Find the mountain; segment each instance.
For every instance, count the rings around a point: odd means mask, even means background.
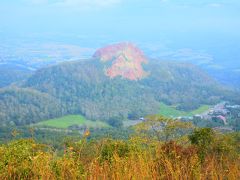
[[[119,76],[132,80],[138,80],[143,78],[148,75],[147,74],[143,69],[142,64],[147,63],[147,60],[142,51],[135,46],[134,44],[130,43],[119,43],[102,48],[96,51],[92,58],[94,58],[98,59],[103,62],[110,62],[110,66],[109,64],[105,69],[105,74],[110,77],[113,78]]]
[[[240,70],[238,69],[206,69],[209,74],[217,79],[222,83],[228,86],[232,86],[232,87],[240,89]]]
[[[126,79],[121,77],[111,78],[105,75],[104,66],[99,60],[92,60],[94,59],[83,62],[77,62],[65,63],[40,70],[30,78],[27,81],[24,85],[25,88],[32,88],[42,92],[47,93],[56,98],[60,99],[63,104],[67,107],[67,112],[71,114],[80,113],[90,119],[98,119],[102,120],[107,119],[113,116],[118,116],[126,118],[128,114],[137,113],[141,115],[155,112],[159,108],[158,103],[155,99],[150,89],[141,85],[138,81]]]
[[[25,79],[29,77],[33,72],[33,71],[23,66],[11,63],[0,63],[0,72],[1,76],[0,77],[0,88],[3,87],[10,85],[12,83],[20,81]]]
[[[113,117],[117,117],[135,119],[150,114],[155,114],[159,112],[161,102],[174,106],[178,109],[187,111],[197,108],[203,104],[214,104],[222,100],[236,101],[240,102],[238,94],[231,90],[222,86],[203,71],[193,64],[170,61],[162,61],[151,59],[147,59],[141,51],[135,45],[128,43],[121,43],[102,48],[96,51],[92,58],[84,61],[79,61],[67,62],[47,67],[37,71],[21,85],[17,91],[23,93],[17,93],[12,97],[7,95],[9,90],[3,90],[0,94],[0,101],[9,102],[12,98],[15,103],[1,103],[0,114],[7,114],[7,116],[0,117],[0,122],[6,119],[18,122],[18,119],[28,119],[33,118],[35,122],[43,120],[47,117],[56,117],[68,114],[81,114],[89,119],[96,120],[107,120]],[[7,113],[5,111],[13,106],[18,107],[24,106],[24,111],[29,112],[30,107],[37,107],[36,113],[27,113],[22,117],[16,117],[12,116],[11,112]],[[25,98],[26,91],[33,92],[28,94],[29,98]],[[42,110],[44,104],[49,104]],[[38,113],[46,115],[40,117]],[[38,97],[42,100],[37,102]],[[26,99],[26,102],[22,100]]]

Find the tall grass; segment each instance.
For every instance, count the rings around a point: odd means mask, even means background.
[[[85,138],[80,141],[66,144],[63,155],[57,155],[57,153],[47,146],[36,143],[33,139],[25,139],[13,141],[7,144],[0,146],[0,179],[62,179],[124,179],[134,179],[138,180],[145,179],[168,179],[166,180],[178,179],[240,179],[240,162],[239,155],[234,148],[229,148],[225,151],[220,151],[219,148],[212,149],[205,157],[203,162],[199,157],[199,148],[190,144],[182,144],[171,141],[164,143],[147,139],[133,138],[127,141],[104,139],[100,141],[88,142]]]

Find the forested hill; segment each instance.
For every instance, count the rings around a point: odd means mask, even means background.
[[[69,113],[80,113],[91,119],[107,119],[114,116],[118,116],[126,118],[130,116],[138,118],[147,114],[157,113],[159,110],[159,103],[162,102],[173,105],[177,104],[179,109],[190,110],[198,107],[202,104],[214,104],[222,100],[230,99],[231,92],[223,88],[216,82],[195,66],[189,64],[172,62],[150,62],[145,68],[149,75],[141,80],[135,81],[129,80],[121,77],[111,78],[105,75],[104,64],[95,59],[84,62],[75,62],[67,63],[40,70],[25,83],[24,87],[29,87],[51,95],[56,98],[60,99],[62,103],[65,103]]]
[[[33,74],[33,71],[28,69],[29,68],[23,67],[21,66],[16,64],[10,63],[9,64],[5,63],[0,64],[0,88],[10,85],[12,83],[23,80],[29,77],[30,77],[31,74]]]
[[[112,79],[105,75],[104,70],[104,66],[100,61],[92,59],[86,62],[75,62],[67,63],[40,70],[25,83],[24,87],[29,87],[50,94],[65,103],[69,113],[80,113],[90,119],[98,119],[105,120],[111,117],[118,116],[126,118],[134,114],[138,114],[138,116],[142,116],[146,114],[157,112],[159,108],[159,103],[152,92],[151,88],[140,83],[142,81],[133,81],[119,77],[114,78]]]
[[[40,120],[56,117],[61,115],[63,107],[61,107],[60,101],[53,97],[45,93],[40,92],[29,88],[24,88],[11,87],[7,88],[0,89],[0,126],[9,125],[21,125],[34,123]]]
[[[98,120],[107,120],[112,117],[120,117],[123,119],[129,118],[134,119],[150,114],[154,114],[158,113],[161,102],[171,105],[175,105],[179,109],[187,111],[196,108],[203,104],[214,104],[222,100],[239,101],[237,93],[222,86],[197,67],[187,63],[153,60],[150,59],[132,62],[134,57],[139,57],[143,58],[141,52],[137,50],[135,46],[126,44],[126,50],[122,44],[120,51],[116,51],[116,54],[109,56],[109,60],[101,60],[102,57],[106,58],[105,50],[100,52],[100,56],[95,56],[91,59],[84,61],[66,62],[39,70],[22,84],[17,90],[13,89],[9,96],[9,88],[1,90],[0,97],[1,108],[0,111],[0,121],[13,121],[17,123],[22,119],[32,119],[34,122],[67,114],[81,114],[89,119]],[[7,111],[14,107],[15,111]],[[134,54],[131,54],[133,48]],[[29,123],[27,120],[23,123]]]

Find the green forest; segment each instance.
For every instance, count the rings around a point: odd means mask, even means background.
[[[132,81],[118,77],[111,79],[104,74],[104,65],[97,60],[92,59],[83,61],[67,62],[41,69],[37,71],[28,78],[16,84],[6,87],[0,89],[0,121],[3,126],[13,125],[28,125],[55,118],[59,118],[66,115],[81,115],[87,119],[97,121],[101,120],[106,122],[113,118],[117,117],[123,120],[136,120],[150,114],[160,114],[168,116],[169,111],[175,115],[192,115],[206,110],[208,106],[214,105],[222,101],[229,101],[235,103],[240,102],[238,92],[232,89],[221,85],[196,66],[187,63],[183,63],[159,61],[160,62],[151,61],[145,66],[146,71],[151,72],[147,77],[137,81]],[[168,107],[175,107],[169,109]]]

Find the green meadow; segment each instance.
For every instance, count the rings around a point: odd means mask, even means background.
[[[167,117],[171,117],[188,116],[192,116],[194,115],[203,113],[207,111],[208,109],[209,111],[210,106],[206,105],[203,105],[198,108],[198,109],[191,111],[187,112],[178,110],[173,106],[169,106],[164,104],[165,103],[161,103],[160,108],[159,114],[160,114]]]
[[[45,126],[55,128],[60,128],[64,129],[70,127],[68,126],[76,125],[80,125],[85,126],[89,128],[107,127],[109,126],[105,123],[101,121],[94,121],[88,120],[84,117],[80,115],[68,115],[59,118],[51,119],[37,123],[37,126]]]

